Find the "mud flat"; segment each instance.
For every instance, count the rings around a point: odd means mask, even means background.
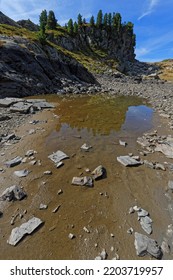
[[[161,117],[145,104],[143,100],[125,98],[125,100],[102,96],[102,99],[95,97],[60,98],[49,96],[48,101],[58,104],[55,109],[49,109],[23,117],[23,121],[13,131],[18,138],[5,141],[1,145],[0,157],[1,161],[0,170],[0,195],[9,187],[15,185],[21,188],[27,194],[22,200],[10,199],[0,201],[0,243],[1,247],[0,258],[5,259],[109,259],[149,259],[153,258],[172,259],[173,253],[172,249],[173,197],[170,181],[173,180],[172,169],[173,159],[167,158],[163,153],[155,151],[154,145],[167,143],[170,131],[167,119]],[[25,237],[14,247],[7,243],[13,229],[18,228],[34,218],[42,220],[43,224],[33,232]],[[121,156],[127,156],[143,163],[135,167],[126,167],[116,160]],[[146,248],[145,252],[140,253],[141,240],[158,244],[153,252]],[[89,177],[93,184],[87,185],[71,185],[74,177],[85,178],[83,182]],[[49,156],[58,151],[65,153],[69,157],[54,163]],[[21,162],[12,167],[8,167],[4,164],[17,157],[22,158]],[[26,176],[22,177],[17,177],[15,171],[23,171]],[[138,143],[142,136],[142,145]],[[62,160],[63,165],[56,166]],[[101,174],[97,180],[95,174]],[[134,117],[135,109],[138,117]],[[138,239],[135,244],[135,235]],[[140,234],[147,236],[143,238]]]

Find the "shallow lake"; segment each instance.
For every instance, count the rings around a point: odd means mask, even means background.
[[[96,139],[103,139],[116,140],[117,137],[131,138],[133,139],[138,136],[143,134],[145,131],[150,130],[153,126],[153,109],[147,106],[144,101],[135,97],[115,97],[99,96],[80,96],[64,98],[48,96],[48,101],[58,102],[58,105],[54,113],[58,116],[56,129],[49,136],[47,144],[52,146],[52,144],[56,141],[57,137],[64,137],[69,140],[73,137],[81,136],[86,141],[90,141]]]

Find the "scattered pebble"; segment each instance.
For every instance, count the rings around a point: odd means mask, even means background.
[[[39,207],[40,210],[46,210],[48,207],[48,205],[44,204],[41,203]]]
[[[48,171],[44,171],[44,175],[52,175],[52,171],[46,170]]]
[[[59,209],[61,206],[62,205],[58,205],[52,212],[52,213],[56,213]]]
[[[74,239],[75,237],[75,235],[71,233],[69,233],[68,238],[70,239]]]
[[[59,189],[57,193],[59,195],[63,193],[63,190],[61,189]]]

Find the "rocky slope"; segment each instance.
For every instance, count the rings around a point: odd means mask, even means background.
[[[20,21],[17,23],[7,17],[2,12],[0,15],[0,97],[12,96],[19,97],[45,93],[70,92],[70,86],[76,86],[75,92],[81,91],[86,92],[88,87],[94,91],[99,91],[98,83],[94,77],[93,72],[105,72],[111,69],[125,71],[129,61],[133,62],[135,57],[134,52],[135,37],[132,29],[128,29],[126,25],[122,26],[121,31],[103,29],[99,29],[95,27],[85,26],[81,27],[77,35],[69,35],[66,29],[59,27],[54,31],[47,31],[47,43],[43,45],[38,41],[38,35],[36,26],[29,21]]]
[[[62,81],[68,77],[73,81],[77,81],[83,83],[97,83],[91,73],[88,72],[86,68],[75,60],[65,55],[61,52],[59,52],[54,48],[47,45],[43,47],[37,42],[32,42],[27,39],[19,37],[12,38],[12,37],[0,35],[1,45],[0,62],[0,78],[1,82],[0,93],[0,97],[9,96],[24,96],[51,92],[54,93],[61,89]]]

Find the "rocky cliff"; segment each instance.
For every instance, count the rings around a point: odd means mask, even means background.
[[[91,73],[74,59],[65,55],[51,46],[47,45],[43,46],[37,42],[32,42],[27,39],[19,37],[14,38],[0,35],[0,96],[24,96],[45,93],[57,93],[63,86],[63,82],[65,78],[69,78],[70,80],[82,83],[82,84],[87,83],[92,84],[97,83]]]
[[[59,36],[56,40],[56,43],[64,48],[68,49],[70,51],[88,51],[88,53],[97,50],[101,50],[105,54],[104,58],[114,59],[120,63],[124,62],[129,61],[133,62],[135,58],[134,50],[135,44],[135,36],[132,29],[128,29],[127,25],[122,26],[121,30],[119,32],[115,29],[112,30],[104,28],[103,29],[89,26],[86,25],[81,27],[78,32],[75,36],[63,35]]]
[[[79,29],[78,33],[69,35],[65,28],[58,27],[53,31],[46,31],[47,40],[44,45],[40,43],[37,31],[32,31],[37,27],[29,21],[20,21],[16,23],[0,12],[0,97],[9,96],[18,96],[18,97],[37,94],[63,92],[69,91],[70,84],[77,84],[76,92],[81,88],[86,91],[85,86],[90,87],[98,84],[91,71],[105,71],[116,65],[117,68],[123,65],[120,70],[125,70],[124,66],[127,61],[134,61],[134,49],[135,41],[132,29],[129,29],[127,25],[122,26],[120,31],[96,28],[88,25],[84,25]],[[28,29],[22,27],[25,26],[26,28],[29,23]]]

